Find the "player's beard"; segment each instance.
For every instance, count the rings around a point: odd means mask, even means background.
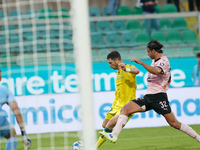
[[[156,58],[154,56],[150,55],[148,56],[152,59]]]

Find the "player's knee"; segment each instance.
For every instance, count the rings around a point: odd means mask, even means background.
[[[110,129],[115,127],[116,123],[115,122],[111,122],[107,125]]]
[[[124,115],[128,116],[129,115],[126,104],[121,110],[120,113],[120,115]]]
[[[120,110],[120,115],[124,115],[125,112],[124,107]]]
[[[104,124],[102,124],[102,127],[105,128],[107,126]]]
[[[106,119],[105,118],[102,124],[102,127],[105,128],[107,123],[108,123],[108,120]]]
[[[11,136],[12,137],[17,137],[17,136],[16,132],[14,128],[12,128],[11,132],[10,130]]]
[[[11,137],[17,137],[17,136],[16,132],[14,128],[11,128],[10,130],[4,137],[7,139]]]

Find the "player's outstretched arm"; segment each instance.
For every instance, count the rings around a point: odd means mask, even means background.
[[[158,67],[153,67],[145,63],[137,58],[133,58],[132,57],[131,62],[135,62],[142,65],[147,71],[153,74],[157,75],[161,73],[163,71]]]
[[[134,67],[135,68],[130,68],[130,72],[134,74],[139,74],[139,72],[140,72],[138,68]]]
[[[29,149],[31,145],[31,141],[28,137],[26,133],[25,128],[23,117],[20,110],[19,109],[18,105],[16,101],[11,101],[9,104],[11,109],[15,115],[17,122],[21,130],[22,138],[22,140],[27,150],[28,149]]]

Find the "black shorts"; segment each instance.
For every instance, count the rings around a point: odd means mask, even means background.
[[[140,106],[143,110],[144,112],[147,111],[151,110],[152,109],[159,114],[162,114],[163,115],[171,113],[171,108],[169,103],[168,98],[166,93],[158,93],[156,94],[147,94],[143,97],[132,100],[134,102]]]

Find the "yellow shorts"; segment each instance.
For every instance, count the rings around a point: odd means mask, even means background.
[[[121,111],[122,107],[117,107],[112,105],[110,109],[107,113],[105,117],[105,119],[109,120],[115,116],[116,115],[120,116],[120,109]],[[130,119],[134,114],[135,113],[131,114],[128,116],[128,120],[127,123]]]

